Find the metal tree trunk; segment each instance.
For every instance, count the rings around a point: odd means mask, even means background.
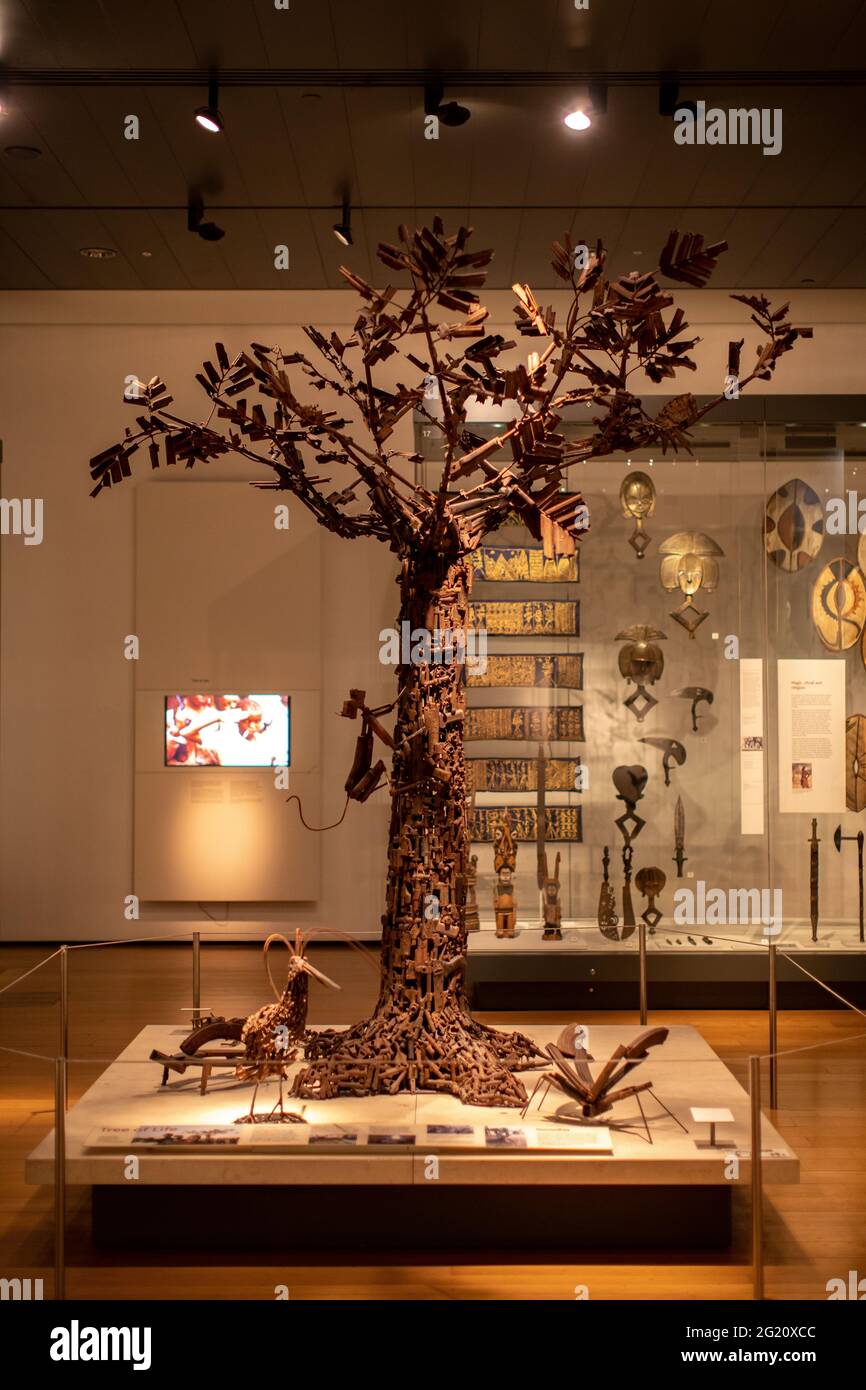
[[[373,1016],[343,1033],[318,1034],[306,1047],[309,1065],[296,1082],[296,1094],[319,1097],[421,1090],[445,1090],[473,1103],[517,1105],[525,1099],[523,1087],[511,1071],[533,1064],[536,1048],[520,1034],[499,1034],[472,1019],[463,993],[467,938],[464,910],[470,834],[467,816],[463,733],[465,701],[461,644],[468,628],[471,571],[467,558],[426,553],[403,564],[398,632],[416,640],[418,656],[398,666],[398,698],[391,782],[392,799],[379,997]]]

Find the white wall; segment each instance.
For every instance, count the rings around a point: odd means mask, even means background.
[[[6,294],[0,304],[0,435],[3,441],[2,496],[44,498],[46,531],[41,546],[25,546],[19,537],[2,538],[2,691],[0,709],[0,934],[5,939],[78,939],[134,936],[153,927],[123,920],[123,898],[131,891],[134,715],[133,673],[120,648],[135,619],[134,488],[153,484],[146,451],[135,457],[133,480],[91,501],[87,459],[118,437],[133,413],[121,400],[125,376],[161,374],[175,396],[177,412],[204,419],[207,405],[193,377],[218,336],[232,352],[252,339],[277,342],[287,351],[308,344],[297,325],[307,321],[348,334],[356,299],[331,290],[320,294],[23,292]],[[372,703],[392,698],[393,673],[379,664],[376,635],[396,614],[395,559],[384,546],[368,541],[343,542],[327,533],[322,547],[322,818],[338,817],[357,726],[336,717],[350,685],[365,687]],[[376,930],[381,911],[387,814],[385,795],[362,807],[351,805],[342,827],[322,837],[322,898],[314,920],[343,931]],[[815,341],[785,360],[771,389],[787,393],[862,392],[862,340],[866,294],[798,290],[793,321],[816,325]],[[727,341],[747,322],[747,311],[718,292],[685,292],[681,300],[704,341],[698,352],[702,366],[682,386],[696,392],[718,390],[724,374]],[[237,933],[260,932],[267,913],[209,908]],[[228,462],[181,474],[184,479],[250,479],[250,465]],[[491,328],[510,333],[509,296],[491,294]],[[166,905],[151,910],[157,924],[203,915]],[[409,421],[393,440],[394,448],[413,448]],[[402,374],[392,359],[382,384]],[[307,921],[300,908],[286,913]]]

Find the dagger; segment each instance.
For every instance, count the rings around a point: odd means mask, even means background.
[[[675,853],[673,857],[677,865],[677,878],[683,878],[683,865],[688,859],[684,852],[685,816],[682,798],[678,796],[674,814]]]

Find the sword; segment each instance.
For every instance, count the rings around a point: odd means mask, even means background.
[[[682,798],[678,795],[674,815],[675,852],[673,858],[677,865],[677,878],[683,878],[683,865],[688,859],[684,852],[685,816]]]
[[[809,841],[810,849],[810,911],[813,943],[817,941],[817,933],[819,914],[819,847],[820,841],[817,835],[817,819],[812,817],[812,833]]]
[[[548,874],[546,855],[546,760],[543,750],[543,746],[539,743],[537,758],[537,883],[539,891],[543,893]]]

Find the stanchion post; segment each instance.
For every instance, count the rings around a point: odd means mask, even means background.
[[[760,1057],[751,1056],[749,1060],[749,1085],[751,1108],[751,1143],[750,1147],[751,1165],[752,1247],[753,1286],[753,1298],[761,1301],[764,1297],[762,1147]]]
[[[778,1105],[778,1028],[777,1005],[777,950],[775,942],[770,942],[768,952],[769,988],[769,1101],[771,1110],[775,1110]]]
[[[193,934],[193,970],[192,985],[193,999],[192,1026],[197,1029],[201,1022],[201,933],[196,930]]]
[[[640,973],[639,996],[640,1024],[644,1027],[647,1023],[647,928],[645,923],[641,922],[638,924],[639,938],[639,969]]]
[[[65,1061],[69,1055],[69,956],[68,947],[64,944],[60,949],[60,1055]]]
[[[54,1300],[64,1300],[66,1296],[65,1278],[66,1274],[65,1249],[66,1217],[66,1119],[67,1097],[67,1060],[64,1056],[55,1059],[55,1119],[54,1142]]]

